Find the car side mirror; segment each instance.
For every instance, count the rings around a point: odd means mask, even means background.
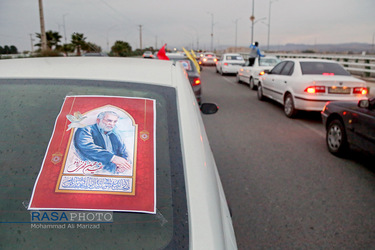
[[[203,114],[215,114],[218,110],[219,109],[217,105],[213,103],[203,103],[202,105],[201,103],[200,109]]]
[[[365,99],[367,100],[361,100],[358,102],[358,106],[362,108],[369,108],[369,100]]]

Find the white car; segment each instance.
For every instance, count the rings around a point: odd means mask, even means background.
[[[223,54],[220,59],[216,64],[216,72],[222,74],[220,75],[229,74],[235,74],[237,73],[239,68],[245,65],[245,61],[242,55],[233,53],[226,53],[228,54]]]
[[[211,52],[207,52],[202,54],[201,55],[200,59],[199,64],[203,66],[215,66],[217,62],[217,58],[215,54]]]
[[[0,143],[1,166],[0,219],[1,246],[5,249],[17,248],[24,249],[35,248],[46,249],[52,246],[74,249],[81,248],[98,249],[237,249],[231,217],[219,175],[200,114],[216,113],[217,105],[205,103],[199,107],[182,64],[171,61],[157,60],[144,60],[139,58],[86,57],[46,58],[0,60],[0,101],[2,108]],[[111,188],[121,188],[120,183],[113,182],[115,186],[107,186],[121,176],[121,169],[112,176],[96,175],[90,172],[74,176],[78,183],[58,182],[56,176],[68,176],[71,171],[76,171],[87,163],[84,159],[67,168],[67,173],[61,169],[71,160],[66,152],[72,152],[72,140],[76,140],[73,131],[80,129],[83,121],[88,121],[97,111],[96,107],[102,105],[133,118],[129,120],[133,130],[122,128],[124,135],[133,135],[133,160],[130,164],[137,164],[137,171],[132,173],[135,192],[127,194],[115,194]],[[89,212],[84,223],[67,222],[62,214],[76,211]],[[108,210],[114,214],[104,214],[114,220],[108,223],[92,222],[97,214]],[[125,212],[106,208],[101,201],[114,206],[123,200]],[[137,207],[145,207],[154,199],[154,209],[149,212],[137,211]],[[78,178],[108,178],[97,182],[78,181]],[[74,184],[73,188],[65,191],[58,185]],[[97,162],[87,162],[93,164],[86,171],[97,171],[93,167]],[[83,203],[93,209],[83,209]],[[34,203],[39,192],[39,203]],[[49,171],[50,175],[44,175],[42,171]],[[43,179],[45,185],[37,186]],[[89,189],[82,193],[80,187]],[[42,210],[49,210],[38,217]],[[93,184],[97,189],[90,191]],[[154,172],[149,170],[150,166],[154,168]],[[47,209],[52,205],[56,209]]]
[[[336,62],[328,60],[310,59],[286,59],[278,64],[269,72],[260,78],[258,85],[257,95],[259,100],[264,100],[264,96],[272,99],[284,105],[284,112],[286,116],[291,118],[296,115],[298,110],[315,111],[321,111],[327,101],[356,101],[367,98],[368,90],[365,82],[350,75],[341,65]]]
[[[272,56],[267,56],[265,57],[257,57],[253,65],[249,67],[249,61],[246,61],[246,64],[238,70],[237,75],[237,82],[243,82],[249,84],[250,88],[254,91],[258,85],[259,78],[265,74],[265,71],[270,70],[277,64],[281,61],[281,60],[276,57]]]

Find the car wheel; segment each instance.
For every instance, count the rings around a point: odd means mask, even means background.
[[[348,144],[345,130],[344,126],[340,120],[336,119],[332,121],[329,124],[326,134],[326,142],[329,152],[330,152],[335,155],[340,156],[347,152],[348,148]]]
[[[259,82],[257,90],[257,96],[260,101],[263,101],[265,99],[263,93],[263,88],[261,84]]]
[[[293,98],[291,94],[287,94],[284,100],[284,112],[287,117],[292,118],[296,116],[297,112],[297,110],[295,108]]]
[[[256,88],[254,81],[254,78],[252,77],[250,77],[249,84],[251,90],[255,90]]]

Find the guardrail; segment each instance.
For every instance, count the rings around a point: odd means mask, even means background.
[[[278,53],[266,53],[269,55],[275,56],[281,59],[286,58],[307,58],[324,59],[336,61],[344,67],[348,71],[353,75],[357,75],[363,77],[369,78],[375,81],[375,56],[356,56],[344,55],[322,54],[300,54]],[[248,54],[241,53],[242,56],[247,59],[248,58]]]

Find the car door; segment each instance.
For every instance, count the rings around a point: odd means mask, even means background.
[[[358,146],[367,151],[369,151],[375,154],[375,108],[370,106],[370,108],[357,108],[357,112],[353,112],[351,115],[352,120],[352,124],[351,128],[354,133],[354,135],[352,139],[354,144]]]
[[[281,103],[284,103],[284,95],[286,91],[292,89],[292,75],[294,71],[294,62],[290,61],[287,61],[281,71],[280,75],[278,75],[275,79],[274,84],[275,82],[275,93],[277,93],[275,96],[277,101]]]
[[[258,67],[259,69],[259,58],[256,58],[253,65],[248,67],[248,69],[246,73],[246,75],[248,79],[249,80],[251,76],[254,77],[256,76],[254,76],[254,72],[255,72]]]
[[[281,72],[285,65],[286,65],[287,61],[282,61],[284,62],[281,62],[274,67],[264,79],[263,84],[262,82],[263,88],[263,93],[264,95],[269,97],[269,98],[277,100],[278,99],[277,96],[281,94],[279,90],[278,89],[276,82],[278,82],[279,81]]]

